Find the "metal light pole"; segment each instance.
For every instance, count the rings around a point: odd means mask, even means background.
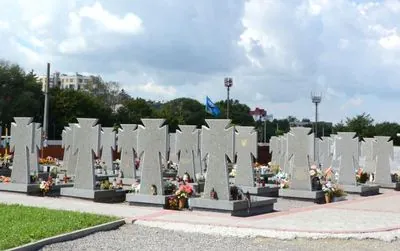
[[[230,89],[233,85],[233,81],[232,78],[229,77],[228,79],[228,77],[224,79],[224,85],[227,89],[227,119],[229,119],[229,114],[230,98]]]
[[[317,144],[318,132],[318,106],[320,102],[321,104],[322,99],[322,95],[318,95],[311,93],[311,99],[313,104],[314,102],[315,106],[315,116],[314,135],[314,161],[319,162],[318,153],[318,148]]]
[[[47,63],[47,81],[45,85],[44,92],[45,99],[44,104],[44,108],[43,125],[43,140],[47,140],[48,130],[48,93],[50,78],[50,63]]]

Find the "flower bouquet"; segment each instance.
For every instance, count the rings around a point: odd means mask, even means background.
[[[2,176],[0,176],[0,183],[9,183],[10,181],[10,177]]]
[[[185,184],[181,184],[183,185],[180,185],[178,190],[175,193],[176,196],[179,202],[179,209],[181,209],[185,208],[187,203],[187,199],[193,194],[193,188],[189,185]]]
[[[369,180],[369,175],[366,171],[365,173],[362,168],[359,168],[356,174],[356,177],[357,183],[364,184]]]
[[[325,195],[325,199],[326,203],[330,203],[332,201],[336,201],[338,197],[339,198],[342,198],[346,196],[347,195],[341,187],[337,184],[332,183],[331,181],[328,181],[324,183],[322,189],[324,191]]]
[[[53,181],[50,177],[48,180],[49,181],[42,181],[39,186],[41,191],[43,194],[44,197],[51,189],[53,185]]]

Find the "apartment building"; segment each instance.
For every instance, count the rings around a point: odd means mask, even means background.
[[[59,87],[63,89],[69,89],[80,90],[86,85],[90,83],[96,82],[95,79],[100,77],[90,76],[85,76],[78,73],[77,73],[73,75],[61,74],[59,72],[53,73],[55,74],[50,75],[50,80],[49,87],[51,88],[55,87]],[[41,75],[43,76],[38,76],[38,82],[42,84],[42,91],[45,91],[45,87],[47,82],[47,76],[45,75]]]

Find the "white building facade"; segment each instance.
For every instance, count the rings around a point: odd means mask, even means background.
[[[50,82],[49,87],[51,88],[55,87],[59,87],[63,89],[71,89],[78,90],[82,89],[86,84],[93,83],[94,78],[97,78],[93,76],[85,76],[78,73],[74,75],[61,74],[57,72],[51,75],[50,76]],[[47,82],[47,76],[45,75],[41,75],[43,76],[38,76],[38,82],[42,84],[42,91],[45,91],[45,87]]]

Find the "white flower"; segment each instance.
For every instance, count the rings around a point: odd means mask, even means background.
[[[44,181],[43,180],[40,184],[40,189],[45,189],[46,185],[46,182]]]
[[[313,169],[309,171],[310,176],[315,176],[316,175],[316,171]]]

